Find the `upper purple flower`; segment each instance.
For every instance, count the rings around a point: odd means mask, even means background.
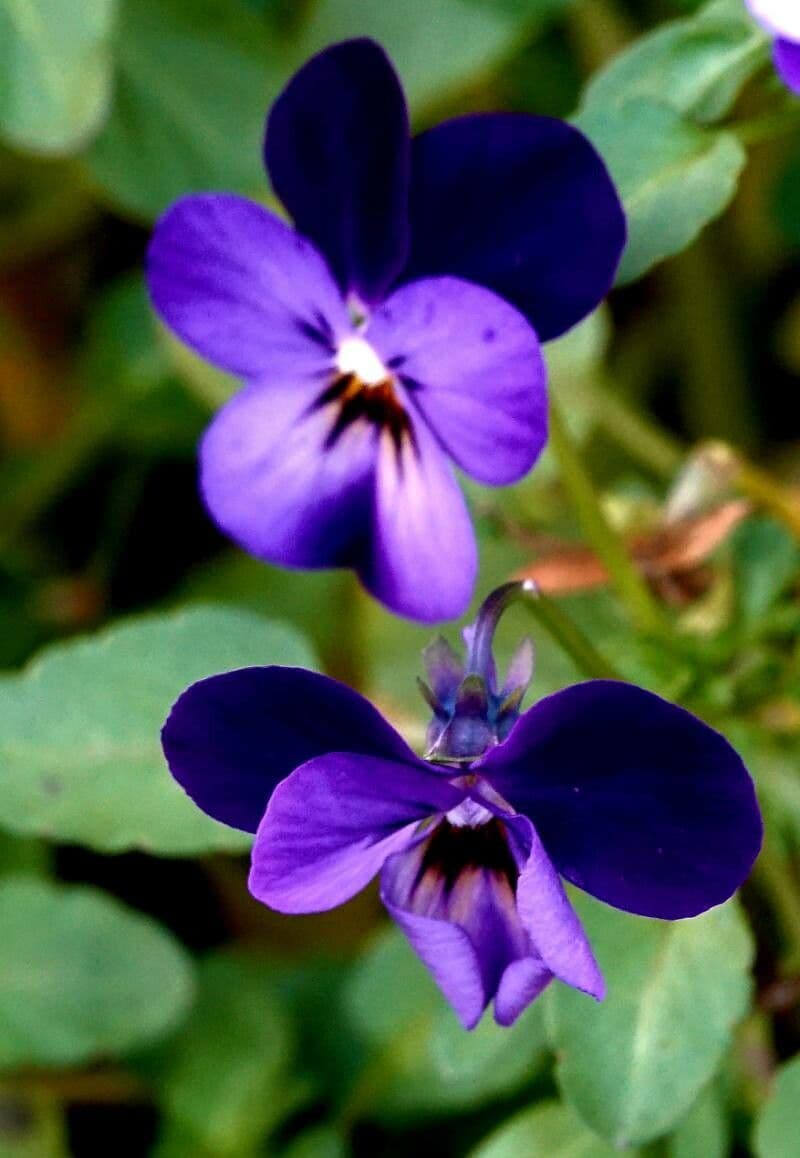
[[[222,193],[186,197],[159,221],[149,252],[148,277],[152,301],[166,323],[201,355],[248,382],[212,423],[201,446],[201,489],[210,512],[223,529],[258,558],[296,568],[353,567],[369,590],[392,610],[426,622],[463,614],[473,590],[476,567],[475,535],[452,466],[491,486],[512,483],[528,473],[546,443],[546,373],[539,343],[568,329],[598,304],[610,287],[625,241],[624,217],[614,187],[598,154],[576,128],[549,118],[504,114],[465,117],[442,124],[411,141],[403,92],[388,58],[373,41],[356,40],[334,46],[309,61],[290,82],[268,117],[265,157],[274,189],[294,219],[296,232],[254,201]]]
[[[222,822],[256,833],[249,887],[256,898],[284,913],[306,913],[330,909],[351,898],[379,872],[383,902],[432,973],[465,1027],[474,1027],[491,1001],[499,1024],[510,1025],[554,977],[602,1000],[604,981],[559,876],[617,908],[660,919],[688,918],[726,900],[747,876],[761,844],[761,822],[751,778],[725,738],[680,708],[631,685],[598,680],[567,688],[518,714],[533,662],[529,643],[519,651],[500,690],[490,654],[497,618],[520,588],[509,584],[487,600],[471,633],[465,663],[441,640],[426,653],[431,686],[423,689],[434,710],[426,759],[420,759],[367,701],[332,679],[301,670],[272,667],[243,669],[197,682],[178,699],[162,731],[164,749],[172,774],[202,809]]]
[[[752,14],[767,31],[775,37],[775,41],[773,53],[776,69],[789,88],[800,95],[800,3],[796,0],[746,0],[747,5]]]

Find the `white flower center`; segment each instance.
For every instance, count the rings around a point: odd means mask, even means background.
[[[800,41],[800,8],[796,0],[748,0],[749,6],[754,16],[762,22],[769,31],[792,40]]]
[[[349,337],[342,341],[337,354],[337,369],[341,375],[353,375],[365,386],[376,386],[390,379],[391,375],[373,348],[365,339],[358,337]]]

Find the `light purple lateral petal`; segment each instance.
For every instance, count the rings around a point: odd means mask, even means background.
[[[401,737],[366,699],[337,681],[309,671],[274,666],[242,669],[206,678],[190,686],[176,701],[162,730],[162,744],[171,773],[197,805],[214,818],[247,831],[256,832],[274,787],[297,767],[316,756],[342,750],[411,763],[417,759]]]
[[[780,39],[775,42],[774,49],[774,60],[777,71],[785,83],[794,92],[800,95],[800,43],[784,39]]]
[[[372,316],[367,334],[386,364],[395,368],[409,396],[456,463],[476,480],[494,485],[512,484],[529,472],[544,447],[547,437],[546,369],[535,331],[519,312],[489,290],[452,277],[439,277],[411,283],[396,291]]]
[[[407,111],[401,85],[384,51],[370,39],[357,39],[334,45],[311,59],[290,81],[272,108],[267,127],[265,157],[273,187],[293,217],[298,230],[313,240],[327,257],[345,292],[353,289],[366,304],[379,300],[404,265],[408,241],[409,132]]]
[[[621,202],[603,161],[586,137],[564,121],[522,114],[497,113],[461,117],[439,125],[417,136],[412,143],[411,248],[404,281],[443,274],[457,276],[485,286],[518,308],[530,321],[542,342],[564,333],[598,305],[611,287],[627,236]]]
[[[415,423],[413,444],[406,436],[398,447],[387,430],[381,433],[378,459],[374,519],[369,559],[359,567],[359,574],[366,588],[394,612],[427,624],[457,617],[465,612],[474,590],[478,562],[475,538],[467,507],[446,456],[422,422]]]
[[[340,293],[324,261],[312,245],[260,205],[229,193],[189,196],[175,203],[157,223],[147,255],[147,280],[153,305],[167,325],[185,342],[205,358],[233,374],[279,380],[289,374],[294,382],[319,374],[330,361],[335,339],[351,332],[349,318]]]
[[[752,14],[767,31],[778,37],[783,37],[789,40],[800,41],[800,9],[795,0],[746,0],[746,4]]]
[[[519,844],[527,848],[527,856],[517,884],[517,908],[520,920],[542,962],[559,980],[600,1000],[605,997],[605,984],[579,919],[570,903],[558,874],[533,826],[525,816],[517,816],[506,820],[507,827],[516,833]]]
[[[553,974],[540,959],[531,956],[516,960],[507,967],[501,979],[494,1001],[494,1015],[497,1023],[506,1027],[512,1025],[526,1008],[538,997],[553,979]]]
[[[324,567],[353,566],[362,556],[372,517],[377,443],[375,430],[365,423],[353,423],[344,430],[331,447],[327,443],[336,415],[335,403],[314,410],[305,390],[288,377],[283,383],[254,384],[243,389],[216,416],[203,438],[200,451],[200,487],[207,507],[219,526],[248,552],[261,559],[288,567]]]
[[[506,742],[481,759],[480,771],[501,796],[530,818],[554,866],[570,881],[613,906],[642,915],[670,919],[693,916],[726,900],[747,877],[761,844],[762,826],[752,781],[736,752],[721,735],[685,711],[633,685],[593,680],[561,691],[539,702],[519,719]]]
[[[275,788],[257,834],[253,850],[249,887],[254,897],[280,912],[304,913],[328,910],[348,900],[369,882],[389,855],[410,842],[419,821],[457,805],[466,795],[420,761],[402,763],[349,753],[334,753],[309,760]]]

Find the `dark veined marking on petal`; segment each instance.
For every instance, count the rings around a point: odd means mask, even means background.
[[[398,398],[391,380],[387,379],[374,385],[366,385],[355,373],[338,374],[332,382],[319,396],[313,405],[315,411],[330,405],[338,407],[334,421],[325,441],[325,449],[331,449],[350,426],[359,421],[366,421],[377,429],[388,431],[400,462],[404,445],[414,446],[413,432],[409,418]]]
[[[294,322],[295,326],[303,335],[322,347],[328,353],[333,353],[335,349],[335,341],[334,334],[329,322],[321,312],[314,311],[313,319],[296,318]]]
[[[519,876],[519,869],[510,848],[505,827],[496,817],[478,826],[456,826],[444,819],[435,829],[428,840],[415,881],[414,888],[433,877],[442,884],[447,893],[452,891],[463,872],[472,869],[482,869],[507,882],[513,893]]]

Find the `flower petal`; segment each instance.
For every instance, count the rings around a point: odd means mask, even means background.
[[[774,60],[777,71],[783,80],[793,92],[800,94],[800,43],[779,38],[774,44]]]
[[[537,336],[522,314],[490,291],[455,278],[444,277],[415,282],[401,288],[376,310],[369,324],[369,338],[387,365],[394,366],[410,397],[456,463],[477,480],[494,485],[512,484],[529,472],[544,447],[547,437],[546,369]]]
[[[598,153],[580,131],[561,121],[527,115],[495,114],[457,118],[417,136],[412,144],[411,249],[405,280],[450,273],[486,286],[516,306],[530,320],[543,342],[560,335],[594,309],[609,291],[626,241],[625,219],[616,190]]]
[[[543,991],[553,979],[553,973],[537,957],[525,957],[512,962],[506,969],[500,982],[494,1004],[494,1015],[497,1023],[505,1027],[511,1026],[524,1011]]]
[[[605,994],[605,984],[579,919],[571,905],[558,875],[534,827],[525,816],[517,816],[506,820],[508,828],[515,831],[518,840],[528,851],[517,885],[517,908],[520,920],[544,966],[563,982],[603,1001]]]
[[[228,371],[241,376],[280,379],[289,371],[294,377],[319,374],[329,362],[336,338],[352,332],[346,308],[325,262],[313,246],[260,205],[229,193],[189,196],[175,203],[158,222],[148,251],[147,277],[152,303],[168,326],[184,341],[204,357]]]
[[[404,265],[407,250],[409,142],[408,117],[402,89],[389,59],[377,44],[366,38],[339,43],[312,58],[293,78],[273,106],[267,126],[265,157],[273,187],[293,218],[299,231],[313,240],[325,254],[343,289],[356,292],[366,304],[379,300]]]
[[[800,12],[795,0],[746,0],[747,6],[755,18],[770,32],[774,35],[796,41],[800,41]]]
[[[494,821],[476,826],[452,825],[447,820],[386,861],[381,876],[381,897],[389,912],[405,932],[417,953],[429,969],[466,1028],[472,1029],[495,994],[502,990],[499,1015],[510,1023],[551,978],[540,959],[518,914],[515,898],[515,850],[508,846],[505,823]],[[522,961],[533,961],[522,976],[518,970],[505,981],[509,968]],[[538,987],[532,983],[531,972],[537,973]]]
[[[746,878],[760,847],[762,827],[753,784],[740,758],[723,737],[689,713],[640,688],[610,681],[590,681],[564,690],[541,701],[520,718],[507,741],[482,758],[480,772],[502,796],[530,818],[553,864],[565,878],[611,905],[640,915],[669,919],[693,916],[726,900]]]
[[[403,763],[348,752],[323,755],[301,766],[275,789],[257,834],[252,856],[250,891],[258,900],[283,913],[321,912],[343,903],[362,889],[381,867],[388,856],[411,841],[416,827],[423,819],[456,806],[464,797],[464,791],[452,787],[446,779],[412,756],[413,763]]]
[[[289,567],[333,567],[354,565],[362,556],[372,517],[377,436],[375,428],[364,422],[349,425],[331,446],[330,437],[336,417],[334,403],[317,409],[306,384],[288,377],[284,382],[246,387],[218,413],[202,440],[200,455],[200,487],[207,506],[218,525],[248,552],[261,559]],[[314,388],[321,394],[321,383]]]
[[[402,761],[416,761],[413,752],[367,700],[335,680],[297,668],[259,667],[233,671],[199,681],[186,690],[175,703],[162,731],[162,745],[173,776],[200,808],[219,821],[255,833],[274,787],[298,766],[323,753],[342,750]]]
[[[473,592],[478,562],[475,538],[466,504],[446,456],[422,422],[414,425],[413,439],[405,436],[398,446],[388,431],[382,433],[379,447],[373,531],[369,558],[359,566],[359,576],[368,590],[394,612],[425,623],[455,618],[465,612]]]

